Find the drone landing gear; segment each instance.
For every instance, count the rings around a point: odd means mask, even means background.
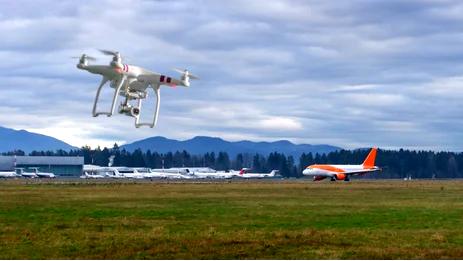
[[[99,99],[100,93],[102,89],[105,84],[109,79],[105,77],[104,76],[97,90],[97,92],[94,103],[93,110],[93,117],[96,117],[100,115],[107,115],[108,117],[112,116],[114,112],[117,99],[123,84],[126,80],[126,77],[122,77],[122,78],[115,89],[112,102],[111,109],[109,112],[97,112],[97,104]]]
[[[140,116],[139,114],[134,118],[136,118],[135,123],[135,127],[138,128],[142,126],[148,126],[151,128],[152,128],[156,125],[159,112],[160,104],[160,86],[158,85],[153,87],[152,87],[156,95],[156,104],[155,111],[153,116],[153,120],[151,123],[149,122],[140,123]],[[138,99],[138,109],[141,110],[142,103],[142,99]]]

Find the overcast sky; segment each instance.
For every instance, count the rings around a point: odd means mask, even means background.
[[[157,135],[178,139],[186,139],[200,135],[215,136],[230,140],[272,141],[286,139],[296,143],[329,144],[349,149],[360,147],[404,148],[463,151],[463,1],[396,1],[392,0],[376,1],[365,0],[353,1],[270,1],[266,0],[208,1],[22,1],[0,1],[0,98],[0,126],[27,130],[53,136],[76,146],[91,145],[111,146],[115,142],[122,144]],[[97,48],[117,50],[127,57],[127,63],[139,65],[160,73],[178,76],[169,68],[186,67],[202,78],[187,88],[163,87],[160,116],[157,127],[135,129],[133,118],[121,115],[93,118],[90,113],[100,77],[75,68],[77,61],[69,58],[84,53],[98,57],[98,63],[108,63],[108,58],[98,53]],[[143,113],[151,113],[154,101],[146,103]],[[103,102],[109,108],[109,87]]]

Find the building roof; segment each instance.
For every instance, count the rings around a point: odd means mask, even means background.
[[[18,165],[84,165],[84,157],[76,156],[71,157],[67,156],[0,156],[0,170],[9,170],[13,169]]]

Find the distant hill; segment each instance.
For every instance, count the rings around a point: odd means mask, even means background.
[[[230,156],[234,156],[240,153],[249,153],[253,154],[258,153],[264,155],[266,155],[272,152],[277,152],[298,157],[303,153],[327,153],[341,149],[341,148],[329,145],[294,144],[286,140],[282,140],[273,142],[258,142],[246,141],[230,142],[219,138],[211,137],[198,136],[188,140],[180,141],[157,136],[145,139],[121,146],[123,148],[131,152],[137,149],[144,151],[150,150],[162,153],[180,151],[185,150],[192,154],[203,154],[209,152],[218,152],[222,151],[227,152]]]
[[[0,127],[0,152],[6,152],[16,150],[22,150],[27,153],[34,150],[39,151],[45,151],[49,150],[54,151],[60,149],[68,151],[76,148],[62,141],[52,137],[40,134],[30,132],[23,130],[16,130],[8,128]]]

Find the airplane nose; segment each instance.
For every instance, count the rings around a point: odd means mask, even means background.
[[[304,175],[308,175],[310,173],[310,169],[304,169],[302,173]]]

